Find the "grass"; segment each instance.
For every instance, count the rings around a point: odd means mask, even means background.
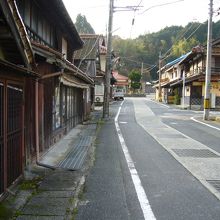
[[[37,188],[39,184],[39,182],[43,179],[40,177],[38,177],[31,180],[24,180],[19,187],[20,190],[32,190],[37,189]]]
[[[5,220],[10,219],[11,215],[12,215],[11,210],[6,207],[5,205],[0,203],[0,220]]]
[[[75,218],[78,213],[78,208],[74,208],[72,212],[72,215],[71,220],[75,220]]]

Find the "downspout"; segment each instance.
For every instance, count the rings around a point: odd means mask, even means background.
[[[51,167],[46,165],[39,162],[40,158],[40,154],[39,139],[39,107],[38,102],[39,94],[39,90],[38,79],[36,79],[35,88],[35,137],[36,153],[36,164],[40,166],[45,166],[43,167],[51,168]],[[63,72],[61,71],[62,72],[58,72],[46,75],[40,78],[43,79],[53,77],[58,75],[62,75]]]
[[[36,164],[39,166],[45,167],[46,168],[53,169],[53,170],[57,168],[57,167],[52,166],[45,164],[42,163],[38,160],[40,160],[40,156],[39,141],[39,119],[38,121],[39,116],[39,112],[38,108],[39,102],[38,103],[39,99],[39,85],[38,87],[39,83],[37,78],[35,84],[35,135],[36,151]]]
[[[42,165],[39,161],[40,157],[39,140],[39,108],[38,110],[39,102],[38,104],[39,100],[39,84],[38,79],[36,79],[35,86],[35,135],[36,151],[36,161],[37,165],[43,166]],[[55,73],[49,74],[42,77],[40,78],[42,79],[49,78],[57,75],[61,75],[63,73],[61,72],[57,72]]]
[[[36,163],[39,167],[40,166],[51,169],[55,170],[59,167],[53,166],[46,164],[40,162],[40,157],[39,140],[39,119],[38,121],[39,116],[39,112],[38,108],[39,104],[38,102],[39,100],[39,84],[38,79],[36,79],[35,88],[35,134],[36,152]],[[46,75],[45,76],[40,78],[40,80],[47,78],[50,78],[58,75],[62,75],[64,71],[62,68],[61,72],[58,72]]]
[[[39,122],[38,117],[39,119],[38,103],[39,92],[38,91],[38,79],[36,79],[35,86],[35,135],[36,151],[36,162],[38,165],[39,159]]]

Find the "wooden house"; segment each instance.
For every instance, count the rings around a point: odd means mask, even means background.
[[[30,151],[26,147],[26,143],[34,141],[34,136],[29,136],[29,130],[34,135],[34,113],[35,109],[34,100],[34,94],[32,90],[29,90],[29,83],[33,83],[41,76],[36,72],[34,71],[36,64],[32,48],[26,33],[25,27],[18,12],[14,1],[0,1],[0,197],[12,183],[14,183],[22,175],[24,168],[26,159],[26,151]]]
[[[195,46],[190,52],[183,56],[175,60],[164,66],[161,70],[161,85],[162,97],[168,97],[163,99],[163,101],[167,101],[169,103],[169,93],[173,98],[171,103],[182,104],[186,108],[194,109],[198,109],[202,110],[203,106],[205,90],[206,59],[206,49],[201,46]],[[210,107],[213,109],[220,109],[220,39],[212,41],[212,56],[211,69],[210,92]],[[178,102],[173,101],[175,98],[179,100]],[[157,83],[157,95],[159,87]]]
[[[181,79],[182,75],[182,71],[178,63],[186,57],[186,55],[182,55],[182,56],[168,63],[161,68],[161,77],[160,81],[161,91],[161,97],[163,102],[170,104],[172,104],[178,100],[174,100],[175,93],[180,93],[179,88],[178,88],[174,91],[175,88],[171,88],[171,86],[170,85],[175,83],[179,81]],[[154,86],[155,88],[156,86],[156,98],[159,99],[159,83]]]
[[[104,80],[106,64],[106,57],[107,49],[105,45],[105,40],[103,36],[102,35],[92,34],[80,34],[80,36],[84,43],[84,47],[74,53],[74,64],[83,71],[87,73],[94,81],[94,86],[90,88],[90,90],[89,94],[90,99],[87,106],[88,109],[92,107],[96,103],[101,103],[103,102],[104,94]]]
[[[83,43],[71,19],[68,14],[62,1],[58,0],[40,0],[36,1],[26,0],[17,0],[15,1],[0,1],[0,63],[1,67],[0,72],[0,102],[1,106],[0,117],[0,183],[0,194],[4,193],[8,187],[22,175],[25,167],[30,163],[39,160],[39,156],[47,150],[70,130],[83,121],[88,113],[86,107],[86,92],[93,83],[93,79],[73,64],[73,52],[83,47]]]
[[[179,63],[184,72],[185,79],[183,81],[183,78],[177,82],[175,86],[183,87],[184,84],[184,90],[181,96],[182,98],[184,94],[184,102],[186,107],[199,109],[203,109],[204,98],[205,90],[205,85],[206,63],[206,50],[203,46],[198,46],[193,48],[191,52]],[[218,39],[213,41],[212,46],[212,55],[211,68],[210,89],[210,107],[213,109],[220,109],[220,39]]]

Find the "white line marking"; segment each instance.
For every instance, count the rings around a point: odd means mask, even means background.
[[[165,104],[161,103],[160,103],[156,101],[152,100],[147,100],[153,102],[159,105],[163,106],[167,108],[169,108],[171,107]]]
[[[191,121],[192,120],[196,122],[204,125],[209,127],[220,131],[220,128],[207,124],[198,120],[193,117],[191,117]]]
[[[129,152],[122,134],[118,123],[118,119],[123,103],[123,101],[120,105],[119,109],[115,118],[115,125],[119,139],[120,143],[121,143],[122,149],[124,153],[127,164],[131,175],[132,179],[137,195],[145,220],[156,220],[156,219],[149,203],[147,196],[145,192],[138,174],[133,161],[131,157]]]

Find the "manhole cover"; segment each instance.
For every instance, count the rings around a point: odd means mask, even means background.
[[[188,157],[205,158],[216,158],[220,157],[220,156],[219,156],[211,151],[207,149],[171,149],[180,157]]]
[[[205,180],[210,184],[214,187],[214,188],[220,192],[220,180]]]

